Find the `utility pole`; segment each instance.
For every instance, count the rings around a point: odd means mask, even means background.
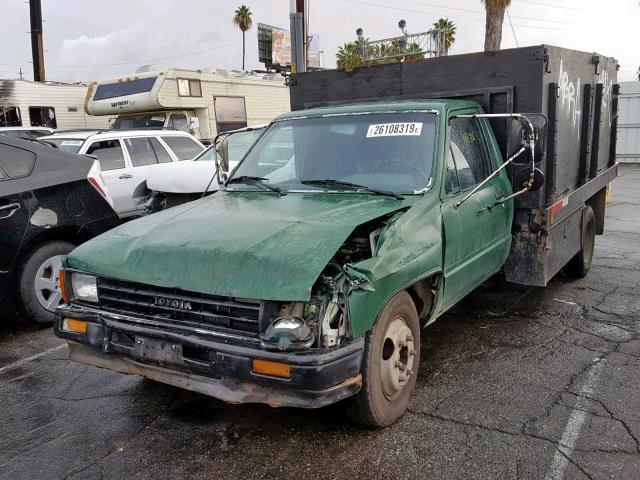
[[[290,14],[290,26],[291,40],[292,72],[305,72],[307,69],[307,37],[305,15],[305,0],[290,0],[291,13]]]
[[[44,56],[43,39],[41,0],[30,0],[29,3],[30,9],[31,39],[34,81],[39,82],[45,82]]]
[[[19,76],[20,80],[23,80],[24,78],[22,69],[20,66],[19,71]]]

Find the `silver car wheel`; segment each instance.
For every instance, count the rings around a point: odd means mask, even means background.
[[[63,302],[62,293],[59,281],[59,276],[62,266],[62,261],[65,255],[57,255],[48,259],[41,265],[37,271],[34,285],[36,298],[39,304],[45,309],[52,312]]]

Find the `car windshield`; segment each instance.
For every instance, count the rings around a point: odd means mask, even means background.
[[[80,139],[56,138],[49,138],[42,141],[53,145],[61,150],[71,153],[77,154],[85,141]]]
[[[313,180],[332,180],[400,193],[414,193],[428,186],[431,175],[435,139],[436,115],[429,112],[401,112],[397,113],[376,113],[340,115],[291,119],[274,122],[255,144],[235,171],[232,177],[260,177],[263,182],[284,190],[314,190],[321,189],[342,190],[346,185],[309,182]],[[261,189],[256,183],[236,181],[229,184],[228,190]]]
[[[148,115],[144,115],[120,117],[116,119],[113,125],[113,129],[118,130],[140,129],[163,128],[166,116],[163,114],[150,114]]]

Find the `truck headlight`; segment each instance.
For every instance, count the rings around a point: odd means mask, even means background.
[[[314,343],[315,335],[312,329],[300,317],[292,317],[290,318],[279,318],[272,322],[261,337],[262,344],[266,349],[279,350],[283,351],[308,348]]]
[[[98,303],[97,284],[96,276],[80,273],[73,272],[71,276],[71,280],[74,298],[78,300]]]

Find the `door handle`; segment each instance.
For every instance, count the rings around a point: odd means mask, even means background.
[[[9,218],[21,207],[19,203],[11,203],[13,204],[3,205],[5,206],[0,206],[0,219],[5,219]]]
[[[132,177],[132,175],[130,174],[123,174],[118,177],[120,179],[131,179]]]

